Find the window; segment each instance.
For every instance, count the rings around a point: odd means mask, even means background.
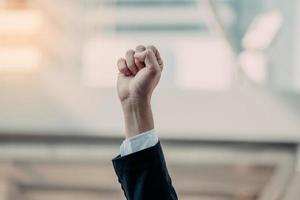
[[[88,36],[85,40],[83,54],[83,66],[84,82],[90,85],[104,87],[114,86],[115,81],[112,77],[116,72],[116,63],[111,62],[117,60],[117,56],[123,56],[126,49],[134,47],[139,44],[156,44],[160,49],[165,59],[167,73],[165,82],[165,87],[174,87],[184,89],[205,89],[220,90],[227,89],[231,82],[234,60],[226,42],[219,36],[214,34],[211,30],[209,18],[211,14],[208,10],[206,4],[196,1],[179,1],[176,3],[172,1],[158,1],[152,4],[143,4],[138,1],[119,1],[123,4],[101,4],[96,7],[92,6],[86,9],[86,20]],[[220,4],[228,24],[232,23],[232,11],[228,8],[228,4]]]

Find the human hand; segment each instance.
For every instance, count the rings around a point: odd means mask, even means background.
[[[141,45],[136,47],[136,50],[127,50],[125,58],[118,59],[118,64],[119,74],[117,83],[118,93],[119,98],[122,103],[134,103],[142,101],[150,101],[153,91],[157,85],[160,79],[163,66],[163,62],[160,56],[159,52],[154,46],[150,46],[146,47]]]
[[[151,96],[160,79],[163,66],[163,62],[157,49],[153,46],[138,46],[135,51],[133,50],[127,50],[125,58],[118,59],[118,66],[119,72],[117,84],[118,95],[121,102],[124,114],[126,130],[126,137],[131,137],[154,128],[154,122],[151,107]]]

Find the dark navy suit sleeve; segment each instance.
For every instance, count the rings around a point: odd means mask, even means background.
[[[123,157],[119,156],[115,158],[112,162],[122,188],[126,196],[127,200],[176,200],[178,199],[170,178],[165,161],[162,149],[160,143],[152,147],[146,149]]]

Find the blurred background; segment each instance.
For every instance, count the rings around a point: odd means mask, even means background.
[[[115,89],[117,71],[116,62],[127,50],[141,44],[154,44],[160,49],[165,62],[165,68],[161,83],[153,99],[153,106],[156,122],[156,131],[162,139],[174,184],[181,200],[295,200],[299,198],[300,176],[300,59],[298,53],[300,49],[300,13],[300,3],[296,0],[104,0],[0,0],[0,200],[17,200],[124,199],[123,195],[112,168],[110,161],[118,152],[123,133],[122,114]]]

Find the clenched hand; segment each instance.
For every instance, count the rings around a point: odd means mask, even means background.
[[[135,50],[128,50],[126,53],[125,58],[120,58],[117,63],[119,71],[117,85],[118,95],[121,102],[124,114],[126,130],[126,137],[131,137],[143,132],[153,129],[154,127],[153,117],[151,107],[151,96],[160,79],[163,67],[163,63],[159,51],[153,46],[137,46]]]

